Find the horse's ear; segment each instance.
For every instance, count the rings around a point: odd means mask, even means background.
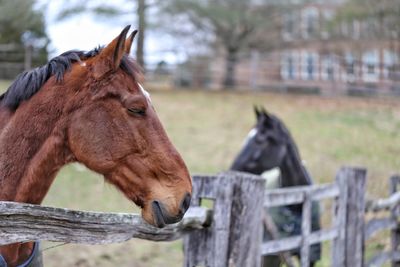
[[[119,68],[122,58],[125,53],[125,41],[127,33],[130,29],[130,25],[127,25],[122,31],[113,41],[104,48],[103,48],[98,57],[95,63],[94,69],[95,77],[98,78],[102,76],[107,72],[115,70]]]
[[[266,116],[267,117],[269,117],[268,113],[263,105],[260,110],[262,114]]]
[[[260,113],[266,118],[269,120],[272,120],[272,118],[270,114],[265,108],[265,107],[262,106],[260,109]]]
[[[135,37],[138,32],[137,30],[134,30],[126,40],[125,43],[125,52],[128,56],[130,53],[132,44]]]
[[[259,109],[256,105],[253,105],[254,110],[257,120],[260,118],[261,113]]]

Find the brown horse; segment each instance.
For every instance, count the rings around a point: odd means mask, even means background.
[[[149,95],[138,82],[140,72],[138,67],[128,55],[136,30],[126,39],[129,25],[109,45],[88,52],[76,51],[69,51],[53,59],[46,65],[20,75],[7,91],[0,99],[0,200],[40,204],[45,196],[59,169],[67,163],[76,162],[82,163],[90,169],[103,175],[105,179],[121,190],[125,196],[142,208],[142,217],[149,223],[158,227],[179,221],[189,206],[192,188],[191,178],[183,160],[168,138],[155,112]],[[9,266],[16,266],[24,262],[32,253],[34,243],[0,246],[0,253]]]

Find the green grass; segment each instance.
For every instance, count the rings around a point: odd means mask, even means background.
[[[184,158],[192,174],[199,173],[214,173],[228,169],[233,159],[240,149],[243,140],[254,123],[253,104],[263,105],[270,111],[282,118],[291,132],[299,147],[300,152],[316,183],[325,183],[333,180],[336,172],[342,165],[354,165],[368,167],[368,191],[370,196],[387,196],[388,176],[400,170],[400,118],[399,99],[371,99],[339,97],[334,99],[315,96],[285,95],[265,93],[251,94],[247,93],[192,91],[151,91],[153,103],[171,139]],[[126,243],[104,246],[68,245],[44,251],[45,260],[48,266],[166,266],[181,266],[182,250],[180,242],[168,243],[156,243],[140,240],[133,240]],[[136,212],[139,211],[100,176],[89,171],[81,165],[73,164],[62,169],[45,200],[45,204],[84,210]],[[324,248],[324,259],[320,266],[329,266],[329,250]],[[374,248],[386,245],[386,240],[374,240]],[[7,82],[0,82],[0,88],[5,86]],[[331,212],[327,212],[326,224]],[[44,244],[45,248],[53,244]]]

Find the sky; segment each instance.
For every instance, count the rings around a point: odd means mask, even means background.
[[[115,38],[127,24],[131,23],[134,30],[135,21],[125,23],[118,21],[106,20],[91,16],[79,15],[63,21],[57,21],[56,16],[60,10],[62,1],[51,1],[46,11],[47,32],[51,40],[51,44],[49,48],[50,57],[54,57],[66,51],[74,49],[83,50],[90,50],[99,45],[105,45]],[[148,65],[152,65],[164,59],[167,63],[175,63],[182,60],[183,55],[172,51],[171,47],[174,47],[175,42],[171,36],[163,35],[159,33],[153,33],[147,32],[145,47],[145,59]],[[131,53],[135,54],[135,45]],[[162,42],[159,41],[162,37]]]

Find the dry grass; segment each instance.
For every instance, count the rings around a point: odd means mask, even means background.
[[[321,183],[332,181],[336,171],[343,165],[365,166],[369,170],[368,191],[371,196],[387,196],[388,177],[393,173],[400,170],[400,118],[399,99],[369,99],[340,97],[336,98],[326,98],[315,96],[284,95],[264,93],[249,94],[245,93],[193,91],[152,91],[153,102],[170,137],[183,156],[192,173],[215,173],[228,168],[239,149],[245,136],[254,123],[253,104],[263,105],[270,111],[281,117],[294,136],[303,158],[316,182]],[[182,255],[180,242],[168,243],[154,243],[141,240],[134,240],[126,243],[107,246],[93,246],[69,245],[45,251],[44,256],[48,266],[167,266],[181,266]],[[138,211],[127,201],[111,185],[105,185],[102,178],[79,165],[74,164],[66,167],[62,170],[46,199],[44,204],[80,209],[110,211]],[[45,243],[44,247],[51,246]]]

